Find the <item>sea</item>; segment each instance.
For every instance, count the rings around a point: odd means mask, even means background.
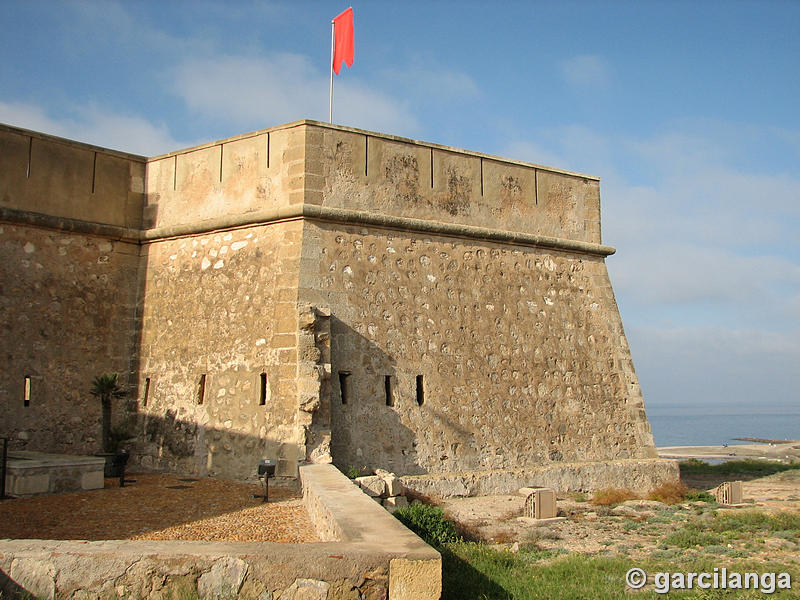
[[[761,414],[757,413],[741,414],[672,414],[665,412],[648,411],[648,417],[657,447],[670,446],[687,446],[737,444],[748,443],[733,439],[739,437],[763,438],[773,440],[800,440],[800,412],[794,413]]]

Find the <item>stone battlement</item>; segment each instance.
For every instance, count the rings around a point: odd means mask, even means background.
[[[144,199],[144,185],[147,161],[144,157],[114,151],[74,141],[0,124],[0,208],[41,214],[53,217],[78,220],[127,228],[140,229]]]
[[[0,124],[0,167],[5,175],[0,180],[0,208],[141,230],[174,231],[217,227],[255,217],[266,220],[294,205],[312,205],[361,213],[519,233],[600,244],[600,206],[599,181],[596,177],[404,138],[306,120],[262,130],[150,158],[118,152]]]

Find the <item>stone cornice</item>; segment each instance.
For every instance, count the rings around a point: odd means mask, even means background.
[[[377,227],[382,229],[418,233],[550,249],[576,253],[607,256],[615,253],[615,248],[605,245],[528,233],[514,232],[453,223],[449,223],[306,204],[298,204],[211,219],[197,222],[145,230],[139,230],[0,207],[0,221],[30,225],[50,229],[100,236],[130,243],[149,243],[172,238],[204,234],[217,231],[298,219],[307,219],[344,225]]]

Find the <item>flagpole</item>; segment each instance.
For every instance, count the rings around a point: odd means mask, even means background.
[[[331,24],[331,47],[330,70],[330,79],[329,102],[329,123],[333,124],[332,123],[332,113],[333,91],[333,71],[334,49],[334,22],[332,19]]]

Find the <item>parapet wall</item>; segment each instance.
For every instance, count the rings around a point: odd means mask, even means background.
[[[268,211],[284,206],[303,203],[305,148],[305,127],[291,125],[257,132],[149,159],[147,167],[146,195],[147,201],[144,212],[144,227],[157,230],[188,224],[202,227],[204,222],[236,215]]]
[[[306,203],[365,212],[548,236],[600,244],[600,205],[599,180],[593,177],[428,143],[317,123],[307,122],[306,181]]]
[[[128,228],[158,230],[187,224],[201,230],[204,223],[304,204],[437,222],[457,224],[600,244],[600,207],[599,180],[595,177],[419,141],[311,121],[299,121],[148,159],[0,124],[0,208]]]
[[[144,227],[157,230],[178,226],[273,212],[279,209],[303,204],[336,209],[523,233],[600,244],[600,181],[595,177],[418,141],[311,121],[302,121],[148,159]]]
[[[0,208],[38,213],[45,215],[135,229],[141,226],[146,161],[144,157],[118,152],[0,124]]]

